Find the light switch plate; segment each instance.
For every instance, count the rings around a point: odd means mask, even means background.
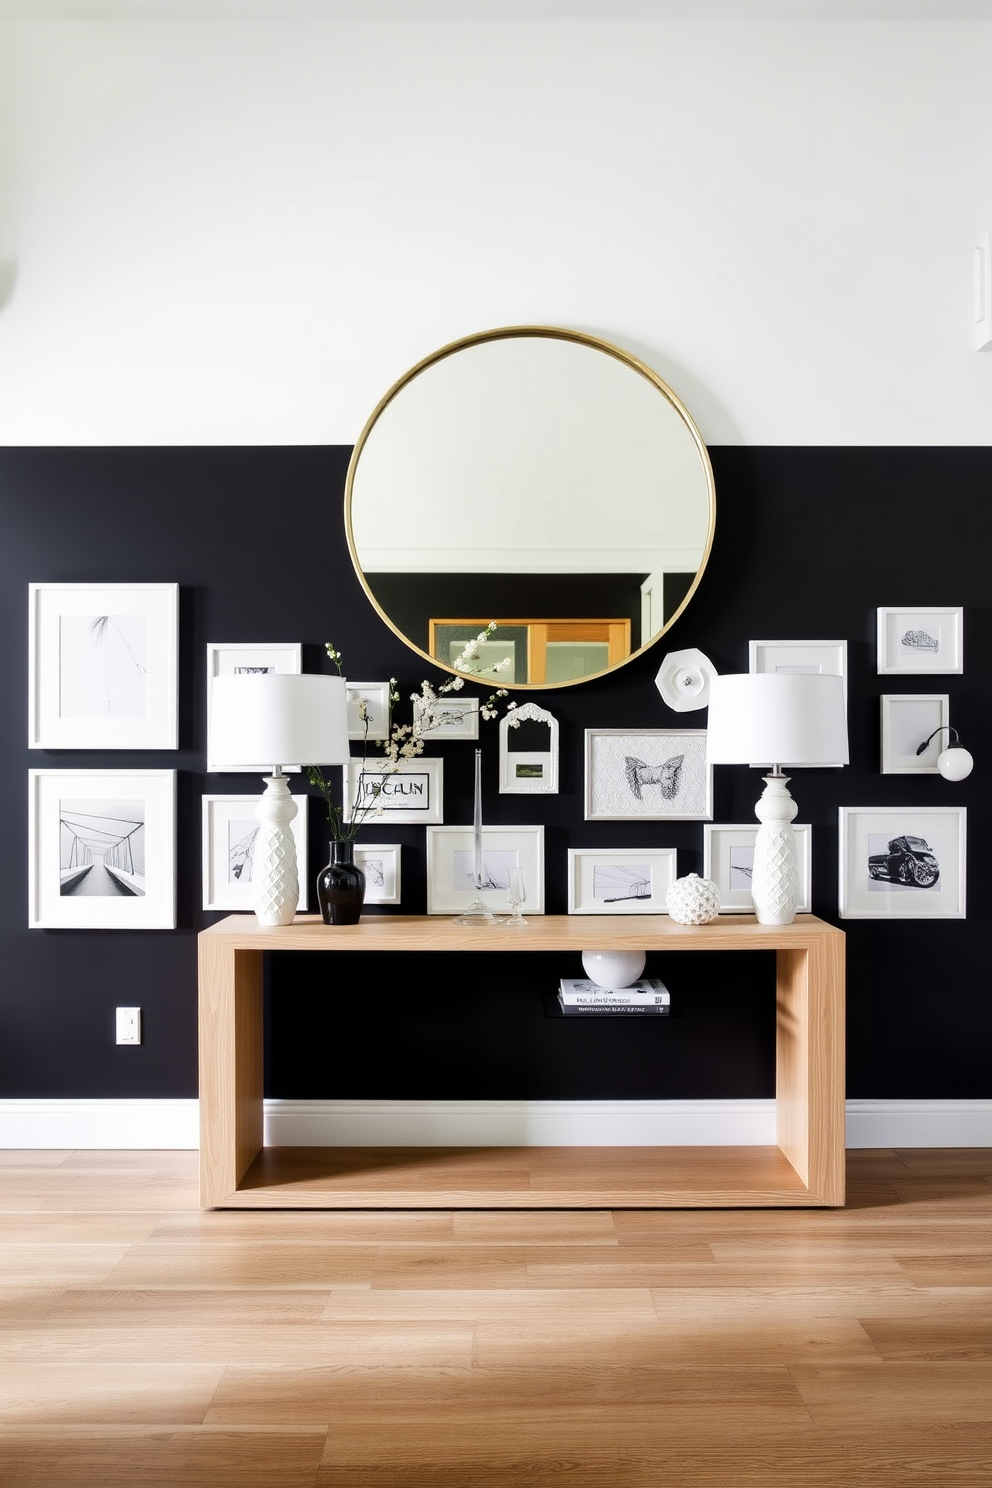
[[[116,1041],[117,1045],[128,1044],[136,1045],[141,1043],[141,1007],[117,1007],[116,1012]]]
[[[975,249],[974,260],[974,285],[976,349],[980,351],[992,351],[992,232],[985,230],[979,234],[979,242]]]

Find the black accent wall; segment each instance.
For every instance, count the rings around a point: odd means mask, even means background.
[[[8,449],[0,451],[0,584],[7,681],[0,750],[5,831],[0,870],[0,1098],[190,1096],[196,1093],[196,931],[211,918],[200,907],[200,794],[256,789],[253,778],[204,775],[206,642],[302,640],[305,670],[324,669],[323,640],[334,640],[354,678],[398,678],[403,696],[418,687],[426,668],[380,621],[363,594],[348,559],[341,513],[348,448]],[[992,1095],[985,861],[992,800],[990,557],[992,550],[992,449],[712,448],[719,514],[711,563],[689,608],[658,646],[610,678],[532,696],[561,720],[561,794],[551,797],[497,794],[497,725],[483,724],[485,819],[546,824],[546,909],[564,913],[567,847],[676,845],[679,873],[701,870],[702,824],[583,822],[583,731],[588,727],[705,727],[705,714],[673,715],[652,684],[666,650],[698,645],[721,671],[746,670],[748,638],[848,638],[851,757],[849,769],[795,772],[799,820],[813,822],[813,910],[837,923],[837,806],[967,805],[969,816],[969,915],[966,921],[842,921],[848,937],[848,1095],[853,1098],[985,1098]],[[671,985],[679,1016],[647,1026],[545,1017],[545,996],[560,975],[579,972],[559,956],[517,954],[510,980],[498,957],[339,957],[306,956],[269,958],[268,1093],[288,1097],[691,1097],[771,1095],[772,970],[767,958],[652,957]],[[180,750],[39,752],[26,749],[27,583],[57,581],[180,583]],[[179,922],[176,931],[55,931],[26,929],[27,769],[175,767],[179,772]],[[963,783],[879,774],[879,695],[936,690],[950,693],[952,722],[976,757],[975,774]],[[879,678],[874,670],[876,605],[965,604],[965,675]],[[424,829],[369,827],[364,838],[403,842],[403,912],[425,909]],[[445,821],[470,821],[473,746],[454,740],[443,747]],[[716,821],[751,821],[759,784],[753,771],[719,767],[715,778]],[[121,1002],[144,1008],[144,1044],[115,1047],[113,1009]],[[326,856],[318,799],[310,813],[310,879]]]

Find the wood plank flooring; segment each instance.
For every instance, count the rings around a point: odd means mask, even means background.
[[[195,1153],[0,1152],[0,1484],[15,1488],[546,1488],[987,1488],[992,1467],[992,1152],[971,1150],[848,1152],[848,1206],[842,1210],[414,1211],[200,1211]]]

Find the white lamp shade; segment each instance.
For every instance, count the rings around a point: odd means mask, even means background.
[[[711,679],[706,749],[709,764],[747,763],[752,765],[817,766],[848,764],[849,755],[843,678],[833,675],[793,673],[719,675]]]
[[[259,762],[279,768],[287,764],[343,764],[350,758],[345,679],[332,676],[265,673],[221,676],[213,679],[211,703],[212,754],[230,767],[257,768]]]

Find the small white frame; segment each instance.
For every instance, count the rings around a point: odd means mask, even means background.
[[[626,915],[667,913],[666,894],[676,877],[676,848],[668,847],[644,849],[568,849],[568,879],[567,910],[569,914]],[[612,881],[612,894],[607,880]]]
[[[940,674],[963,674],[963,606],[945,607],[922,606],[918,607],[879,607],[877,611],[877,675]]]
[[[749,824],[705,824],[703,830],[703,877],[716,883],[720,892],[719,913],[753,913],[750,883],[736,881],[746,873],[748,852],[752,856],[759,823]],[[799,894],[798,913],[811,913],[812,827],[808,824],[794,824],[799,874]],[[744,862],[735,861],[739,854]]]
[[[470,907],[477,893],[471,881],[474,846],[474,827],[468,826],[432,826],[427,829],[427,914],[432,915],[460,914]],[[511,861],[523,870],[527,895],[520,911],[525,915],[544,914],[544,826],[538,825],[488,827],[483,824],[483,862],[494,864],[494,877]],[[496,913],[506,909],[505,890],[494,888],[481,890],[482,900]]]
[[[848,645],[846,640],[786,640],[749,640],[749,669],[750,673],[808,673],[841,676],[844,682],[845,708],[847,701]]]
[[[559,727],[557,719],[548,711],[529,701],[507,711],[499,723],[499,792],[513,794],[558,794],[559,748]],[[549,733],[549,748],[544,751],[529,751],[515,750],[510,747],[514,731],[522,721],[547,726]]]
[[[399,905],[401,901],[401,844],[356,843],[354,850],[354,864],[366,873],[366,881],[364,904]],[[381,883],[377,872],[371,869],[369,865],[377,862],[380,866]]]
[[[178,745],[178,583],[30,583],[29,588],[28,747],[46,749],[176,749]]]
[[[413,696],[413,720],[415,728],[432,741],[442,739],[478,740],[480,723],[479,699],[475,697],[464,697],[452,693],[441,696],[432,711],[438,721],[430,728],[423,727],[424,699]]]
[[[388,761],[353,758],[343,769],[343,818],[350,822],[356,802],[360,806],[373,786],[379,786],[377,802],[362,817],[363,826],[383,823],[434,825],[443,823],[443,759],[417,757],[392,764]]]
[[[254,795],[207,794],[202,797],[202,893],[204,910],[254,911],[256,896],[251,878],[251,843],[242,839],[252,834],[243,832],[238,857],[243,866],[236,876],[233,870],[236,845],[231,843],[231,828],[234,823],[253,824],[255,833],[260,825],[256,815],[256,808],[261,797],[261,793]],[[308,906],[307,861],[307,813],[309,796],[293,796],[298,809],[291,825],[296,851],[300,890],[297,909],[304,913]]]
[[[390,686],[389,682],[362,682],[346,680],[346,695],[348,738],[354,740],[385,741],[389,734]],[[359,710],[360,701],[365,702],[367,715],[367,731]]]
[[[880,698],[881,774],[938,774],[937,760],[940,752],[952,742],[949,734],[941,734],[931,742],[922,755],[917,755],[916,749],[939,728],[949,729],[949,694],[888,694]]]
[[[963,919],[966,915],[966,808],[908,806],[901,808],[839,807],[839,913],[841,918],[904,919]],[[908,855],[898,850],[889,855],[888,846],[902,837],[921,838],[938,864],[939,876],[931,886],[920,886],[899,875]],[[885,857],[886,863],[876,877],[869,868],[869,859]]]
[[[214,773],[270,775],[275,761],[261,762],[257,766],[234,765],[215,759],[212,738],[212,710],[213,680],[218,676],[235,674],[241,671],[270,671],[277,674],[298,675],[302,672],[302,643],[229,642],[225,643],[206,643],[207,708],[207,773]],[[283,772],[298,771],[301,765],[282,763]]]
[[[176,772],[172,770],[29,770],[29,831],[28,928],[71,929],[172,929],[176,923]],[[104,892],[71,893],[95,872],[111,879]],[[108,867],[102,849],[126,844],[127,851]],[[131,841],[140,825],[141,839]]]
[[[650,730],[590,729],[585,731],[585,819],[591,821],[640,820],[648,821],[711,820],[713,812],[713,769],[706,759],[706,730]],[[660,774],[660,780],[651,781],[651,774]],[[680,755],[682,766],[673,765]]]

